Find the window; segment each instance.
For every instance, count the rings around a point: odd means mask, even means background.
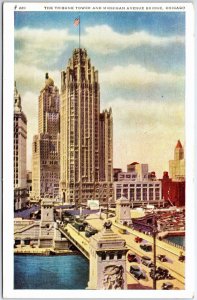
[[[114,259],[114,254],[112,253],[110,253],[109,258],[110,260]]]
[[[146,201],[147,199],[147,188],[143,188],[143,200]]]
[[[130,200],[134,200],[134,188],[133,188],[131,189],[130,190]]]
[[[117,259],[122,259],[122,253],[118,253],[117,255]]]
[[[136,190],[136,200],[141,200],[141,190],[142,189],[138,188]]]
[[[149,191],[149,200],[153,200],[153,188],[150,188]]]

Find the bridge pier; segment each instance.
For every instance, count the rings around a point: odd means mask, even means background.
[[[103,230],[90,238],[90,248],[89,255],[90,263],[89,280],[87,289],[99,290],[100,289],[127,289],[126,274],[126,254],[129,249],[126,247],[126,243],[124,239],[123,239],[112,231],[111,226],[112,225],[111,221],[106,221]]]

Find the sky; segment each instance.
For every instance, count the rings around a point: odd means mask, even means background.
[[[158,178],[162,177],[163,171],[169,171],[168,161],[174,158],[174,149],[179,138],[184,146],[185,131],[184,127],[185,91],[185,13],[179,12],[80,12],[80,44],[82,48],[86,48],[92,64],[99,72],[101,110],[112,108],[113,116],[113,148],[114,154],[113,159],[115,168],[121,168],[126,171],[127,164],[135,161],[149,164],[149,171],[155,171]],[[18,90],[21,95],[23,110],[28,119],[27,160],[27,168],[31,170],[31,147],[33,136],[38,133],[38,97],[45,84],[45,73],[48,72],[50,77],[54,79],[56,85],[61,89],[60,83],[61,71],[65,69],[74,48],[79,48],[79,27],[74,27],[74,21],[79,15],[75,12],[15,12],[15,78]]]

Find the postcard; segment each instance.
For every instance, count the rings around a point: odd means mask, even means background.
[[[3,40],[3,221],[4,226],[3,261],[3,292],[5,298],[188,298],[193,297],[194,289],[194,140],[194,11],[192,3],[128,3],[16,2],[12,3],[4,2]]]

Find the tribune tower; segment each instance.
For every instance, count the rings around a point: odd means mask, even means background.
[[[100,89],[98,75],[98,71],[92,66],[86,50],[80,48],[74,50],[72,56],[69,60],[66,70],[61,72],[61,124],[60,128],[61,148],[61,162],[60,183],[62,196],[65,202],[77,204],[81,202],[85,203],[88,199],[98,199],[103,202],[107,202],[107,198],[111,197],[113,192],[112,183],[112,157],[113,153],[112,144],[112,113],[111,109],[100,115]]]

